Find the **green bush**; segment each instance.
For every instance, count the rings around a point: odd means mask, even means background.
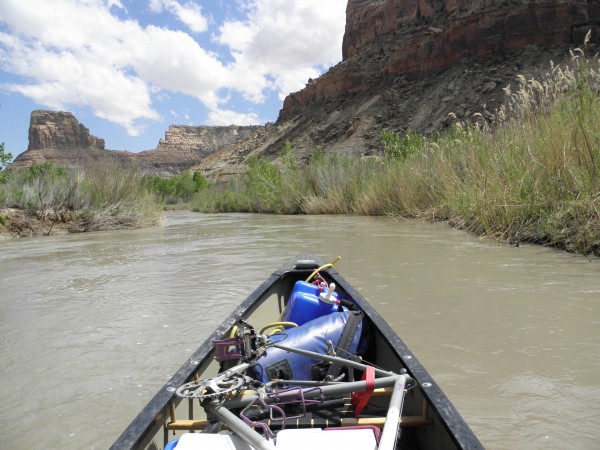
[[[189,170],[185,170],[181,173],[170,178],[166,178],[150,175],[143,176],[143,183],[159,197],[168,204],[173,204],[181,202],[187,202],[196,194],[209,186],[208,181],[203,177],[201,173],[196,172],[192,175]]]
[[[9,152],[5,152],[5,145],[4,143],[0,143],[0,171],[3,171],[5,166],[12,160],[12,154]]]
[[[99,162],[83,169],[69,170],[55,166],[51,163],[35,164],[28,168],[13,170],[6,184],[0,185],[0,205],[4,206],[43,212],[53,212],[56,218],[62,217],[68,212],[77,217],[82,229],[96,229],[126,226],[135,227],[156,224],[161,219],[160,209],[153,193],[149,191],[140,178],[133,172],[111,162]]]
[[[600,95],[600,60],[585,60],[580,51],[575,51],[572,66],[552,67],[550,76],[542,82],[521,78],[515,90],[507,89],[508,101],[496,114],[496,123],[481,127],[481,119],[475,123],[455,123],[446,133],[424,136],[408,131],[404,137],[387,130],[381,133],[384,158],[346,159],[318,147],[313,150],[305,167],[300,169],[287,142],[279,165],[261,158],[250,158],[245,176],[226,193],[221,187],[218,194],[220,209],[278,213],[343,214],[386,214],[434,220],[446,220],[459,227],[512,242],[526,241],[555,246],[578,252],[600,254]],[[209,199],[214,195],[210,189],[203,194],[205,205],[216,204]]]
[[[385,156],[392,159],[403,161],[405,161],[414,155],[422,152],[424,146],[425,140],[423,136],[410,130],[403,136],[400,135],[392,131],[384,130],[381,134],[381,138],[383,143]]]

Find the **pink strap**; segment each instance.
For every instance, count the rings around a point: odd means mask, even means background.
[[[363,373],[362,380],[366,380],[366,390],[362,392],[357,392],[352,394],[352,402],[354,409],[354,417],[357,418],[360,414],[369,401],[371,397],[374,390],[375,384],[375,370],[373,366],[367,366],[366,371]]]

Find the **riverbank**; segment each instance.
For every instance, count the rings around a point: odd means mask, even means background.
[[[40,212],[27,211],[13,208],[0,209],[0,238],[20,237],[43,236],[69,233],[74,221],[72,217],[68,216],[57,218],[54,214],[45,216]]]
[[[51,166],[39,166],[11,176],[5,188],[0,184],[0,205],[19,205],[23,210],[58,211],[55,219],[49,223],[46,215],[35,211],[16,228],[16,233],[59,231],[109,229],[88,217],[98,215],[114,227],[141,227],[155,220],[162,201],[168,204],[182,200],[199,212],[244,212],[274,214],[384,215],[446,223],[454,227],[511,244],[532,243],[587,255],[600,255],[600,96],[600,59],[585,59],[581,50],[573,51],[572,67],[550,67],[546,80],[539,81],[520,78],[516,87],[505,87],[507,98],[504,107],[486,116],[476,114],[464,123],[450,115],[446,132],[426,136],[386,130],[381,134],[382,148],[378,155],[361,158],[346,158],[320,147],[315,148],[307,161],[297,161],[294,149],[287,142],[276,160],[253,156],[248,159],[246,172],[228,185],[210,185],[199,175],[186,172],[169,180],[141,178],[114,167],[95,167],[82,177]],[[74,227],[64,215],[81,208],[91,211],[82,215],[84,226]],[[28,226],[26,220],[41,220],[40,224]]]
[[[0,183],[0,236],[13,237],[39,236],[80,232],[149,227],[159,224],[162,219],[162,204],[136,173],[105,162],[78,169],[67,169],[55,166],[51,163],[35,164],[28,168],[9,172]]]
[[[587,255],[600,255],[600,99],[597,87],[600,83],[600,59],[584,59],[581,51],[575,51],[571,67],[550,67],[546,79],[539,81],[520,78],[516,87],[505,87],[507,98],[505,106],[489,116],[474,115],[471,121],[457,122],[453,115],[446,133],[424,136],[409,132],[403,134],[389,130],[382,134],[384,155],[357,159],[344,158],[317,147],[306,164],[300,167],[290,146],[284,146],[283,156],[274,162],[255,157],[250,159],[246,173],[227,187],[213,187],[194,199],[195,210],[206,212],[251,212],[281,214],[320,214],[389,215],[412,219],[446,222],[457,228],[512,244],[533,243]]]
[[[110,216],[81,211],[70,211],[58,214],[53,211],[33,210],[10,208],[0,208],[0,239],[41,236],[49,236],[73,233],[127,229],[135,229],[153,226],[160,224],[162,218],[157,216],[147,220],[136,220],[130,216],[124,217]]]

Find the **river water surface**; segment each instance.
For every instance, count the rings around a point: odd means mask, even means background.
[[[488,449],[600,449],[600,261],[533,246],[509,247],[453,230],[444,225],[401,222],[388,218],[317,216],[204,215],[178,211],[168,214],[161,228],[0,241],[0,421],[3,430],[2,449],[103,449],[108,447],[158,389],[238,303],[276,269],[300,252],[310,251],[327,260],[343,256],[336,269],[366,297],[412,349]]]

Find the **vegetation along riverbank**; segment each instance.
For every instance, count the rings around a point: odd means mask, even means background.
[[[579,50],[574,50],[571,67],[551,66],[544,80],[519,79],[518,85],[506,88],[507,101],[501,109],[486,117],[477,114],[468,122],[453,121],[447,132],[425,136],[409,132],[404,135],[385,130],[381,136],[383,156],[354,159],[343,158],[320,147],[314,149],[308,162],[300,164],[291,145],[285,144],[281,158],[274,162],[261,158],[250,159],[245,175],[227,185],[210,185],[199,175],[186,172],[167,180],[151,177],[139,177],[122,169],[105,167],[91,170],[66,171],[46,164],[6,175],[0,180],[0,208],[14,208],[0,211],[0,232],[22,235],[27,233],[15,228],[15,208],[47,221],[47,230],[62,224],[67,231],[85,231],[118,227],[140,227],[159,223],[162,203],[175,204],[182,199],[194,210],[205,212],[249,212],[283,214],[329,214],[390,215],[424,220],[445,221],[456,227],[511,243],[528,242],[551,246],[578,253],[600,255],[600,63],[597,57],[589,59]]]
[[[507,102],[493,117],[475,116],[470,123],[453,123],[448,133],[426,137],[408,132],[404,137],[390,131],[381,134],[386,156],[381,158],[344,159],[332,154],[325,156],[322,148],[315,148],[306,167],[300,168],[288,144],[278,165],[259,158],[251,160],[245,177],[227,187],[214,186],[193,199],[194,209],[207,212],[234,211],[291,214],[355,214],[388,215],[448,222],[457,227],[512,243],[527,242],[551,246],[579,253],[600,255],[600,65],[597,58],[587,59],[580,50],[574,50],[571,67],[549,67],[546,80],[528,80],[520,78],[517,86],[506,88]]]
[[[162,216],[160,205],[154,193],[132,172],[110,163],[100,163],[86,168],[69,170],[55,166],[50,163],[43,163],[8,173],[0,171],[0,235],[18,237],[127,228],[138,228],[159,224]]]

